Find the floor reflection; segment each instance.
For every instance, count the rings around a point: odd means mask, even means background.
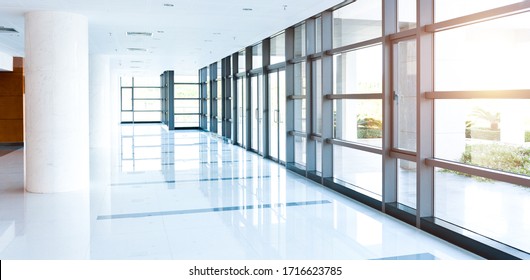
[[[39,196],[24,194],[23,187],[22,166],[17,154],[10,158],[0,157],[0,170],[7,170],[8,165],[15,165],[18,173],[6,175],[16,184],[0,182],[0,223],[14,221],[20,230],[0,251],[0,259],[32,258],[43,259],[332,259],[377,259],[420,254],[430,254],[443,259],[472,259],[476,256],[331,191],[288,171],[282,166],[236,146],[225,143],[217,136],[201,131],[168,131],[160,125],[123,125],[119,143],[108,156],[93,156],[93,163],[100,167],[111,161],[111,174],[93,179],[90,193],[75,193]],[[14,194],[7,192],[14,188],[18,191]],[[12,235],[11,230],[0,237]]]

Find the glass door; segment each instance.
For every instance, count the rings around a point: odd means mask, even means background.
[[[269,125],[270,123],[269,132],[270,157],[276,161],[285,162],[285,143],[286,139],[285,110],[286,105],[285,86],[285,70],[284,69],[269,73]]]
[[[416,40],[412,38],[393,43],[393,86],[394,96],[393,109],[394,113],[393,120],[393,150],[398,154],[416,155],[416,149],[417,92],[416,59]],[[416,163],[402,158],[398,159],[397,172],[397,202],[411,208],[415,209],[417,200],[416,193]]]
[[[278,90],[278,72],[269,73],[269,125],[269,142],[270,148],[269,150],[271,158],[277,161],[279,154],[279,113]]]
[[[238,112],[237,127],[237,141],[240,146],[246,147],[246,139],[245,135],[246,131],[245,129],[246,117],[246,112],[244,104],[246,104],[245,93],[245,87],[246,79],[243,77],[237,79],[237,108]]]
[[[279,110],[278,114],[279,132],[279,158],[280,162],[285,163],[286,161],[286,148],[285,150],[286,144],[286,78],[285,69],[283,69],[278,72],[278,96],[279,107],[278,105]]]
[[[256,75],[251,77],[251,103],[252,133],[251,149],[257,152],[262,155],[263,153],[263,105],[262,82],[262,75]]]

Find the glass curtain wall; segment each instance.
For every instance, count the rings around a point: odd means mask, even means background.
[[[152,78],[148,77],[121,77],[121,123],[145,123],[162,122],[162,103],[159,77]]]
[[[527,221],[530,214],[530,151],[530,83],[525,71],[530,62],[530,3],[526,1],[500,0],[473,1],[439,0],[420,1],[408,0],[390,0],[380,1],[358,0],[350,4],[322,12],[270,38],[270,53],[263,47],[269,38],[245,49],[253,54],[238,53],[239,63],[237,78],[237,142],[263,154],[263,137],[268,136],[268,155],[281,162],[284,154],[287,168],[404,221],[448,240],[474,240],[491,249],[479,251],[466,241],[456,244],[483,256],[495,258],[500,249],[507,256],[530,258],[530,225]],[[124,100],[132,100],[133,92],[123,89]],[[136,104],[123,102],[122,107],[129,110]],[[268,106],[267,117],[263,113],[263,104]],[[263,100],[263,92],[267,90],[268,100]],[[271,65],[263,65],[268,55]],[[285,62],[285,70],[280,66],[270,67]]]
[[[200,115],[200,104],[201,100],[199,94],[199,85],[194,83],[175,83],[174,90],[174,96],[175,128],[194,128],[199,127]]]
[[[434,91],[431,96],[434,102],[434,188],[434,216],[464,228],[530,253],[530,239],[522,237],[530,235],[530,226],[528,219],[530,212],[530,129],[530,81],[525,74],[530,61],[530,54],[527,50],[530,45],[530,12],[524,12],[444,30],[434,30]],[[499,7],[519,1],[484,1],[458,8],[457,1],[435,1],[435,18],[438,23],[452,17]]]
[[[373,1],[361,0],[333,12],[333,48],[340,48],[345,49],[333,55],[333,89],[331,97],[333,101],[333,136],[336,141],[333,146],[333,178],[345,186],[361,192],[382,201],[382,129],[383,125],[382,116],[382,99],[383,95],[382,76],[382,45],[375,40],[382,36],[381,1]],[[358,45],[349,49],[344,47],[353,44]]]

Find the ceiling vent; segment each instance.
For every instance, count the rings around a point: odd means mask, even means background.
[[[128,51],[142,52],[146,52],[148,50],[144,48],[127,48]]]
[[[151,32],[126,32],[127,37],[128,36],[132,36],[147,37],[152,37],[153,33]]]
[[[18,31],[13,28],[6,27],[2,26],[0,26],[0,33],[19,33]]]

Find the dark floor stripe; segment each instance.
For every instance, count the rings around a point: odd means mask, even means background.
[[[235,211],[242,210],[265,209],[272,208],[274,204],[274,206],[279,207],[283,206],[287,207],[298,206],[313,205],[328,204],[332,202],[325,200],[321,200],[317,201],[293,202],[286,203],[268,204],[252,205],[240,206],[218,207],[214,208],[194,209],[182,210],[166,211],[156,212],[136,213],[124,214],[106,215],[98,216],[97,220],[117,219],[132,218],[138,218],[158,216],[192,214],[205,213],[216,212]]]
[[[416,254],[406,255],[400,256],[388,257],[376,259],[373,260],[436,260],[437,258],[433,255],[429,253],[422,253],[420,254]]]
[[[215,181],[237,180],[251,179],[258,178],[258,179],[265,178],[270,178],[270,176],[265,175],[267,176],[262,176],[256,177],[252,176],[244,177],[237,177],[205,178],[200,179],[178,180],[157,181],[147,182],[142,182],[120,183],[114,183],[110,185],[112,186],[117,186],[138,185],[160,184],[171,183],[183,183],[194,182]]]

